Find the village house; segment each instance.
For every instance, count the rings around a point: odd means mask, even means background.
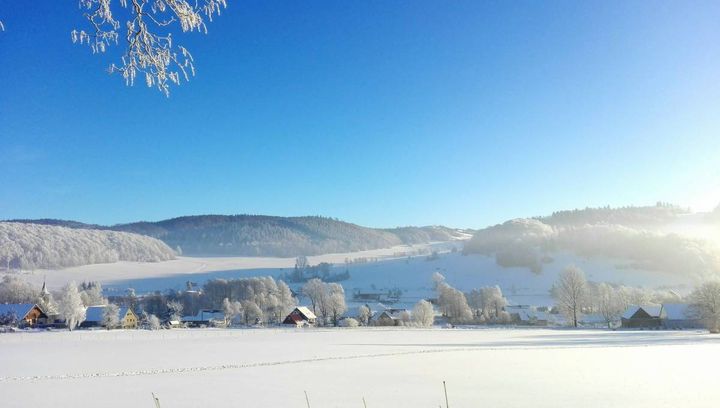
[[[316,323],[316,316],[309,308],[302,306],[298,306],[284,319],[283,324],[288,325],[293,325],[297,327],[308,326],[314,326]]]
[[[138,322],[139,320],[137,315],[133,312],[131,308],[125,307],[121,307],[119,310],[119,324],[120,328],[127,329],[136,329],[138,326]]]
[[[691,305],[680,303],[667,303],[660,306],[631,306],[626,310],[621,319],[622,327],[629,328],[654,328],[677,329],[685,329],[702,328],[702,321],[693,313]]]
[[[624,328],[660,328],[662,325],[661,317],[662,313],[662,306],[631,306],[625,311],[621,317],[621,326]]]
[[[543,326],[548,326],[548,311],[540,311],[535,307],[527,305],[516,305],[514,306],[506,306],[505,310],[510,316],[513,323],[520,325]]]
[[[81,323],[80,327],[86,328],[95,327],[104,327],[103,323],[105,311],[108,306],[104,305],[100,305],[96,306],[91,306],[86,309],[86,317],[85,321]],[[138,326],[138,317],[129,307],[120,307],[118,313],[118,324],[117,328],[128,329],[136,329]]]
[[[213,309],[203,309],[193,316],[186,316],[182,317],[181,322],[189,327],[225,326],[226,324],[225,313],[221,310]]]
[[[15,324],[21,327],[32,327],[45,320],[47,316],[37,304],[0,304],[0,318],[2,318],[14,320]]]
[[[398,326],[402,325],[410,320],[410,312],[406,309],[386,309],[378,314],[373,320],[376,326]]]
[[[662,305],[662,310],[661,315],[663,328],[668,329],[695,329],[703,327],[702,320],[698,318],[696,313],[692,309],[691,305],[680,303],[669,303]]]

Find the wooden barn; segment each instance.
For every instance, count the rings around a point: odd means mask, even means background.
[[[662,327],[662,306],[630,306],[623,314],[621,318],[621,325],[625,328],[658,328]]]
[[[307,326],[314,326],[316,323],[316,316],[309,308],[302,306],[297,307],[284,319],[283,324],[290,325],[295,325],[296,327]]]
[[[37,304],[0,304],[0,317],[11,317],[12,315],[18,326],[25,327],[30,326],[30,327],[34,326],[40,322],[46,320],[47,316]]]

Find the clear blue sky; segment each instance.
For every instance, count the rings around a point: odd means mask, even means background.
[[[481,227],[515,217],[539,215],[558,209],[607,205],[651,204],[660,199],[702,209],[720,201],[720,3],[716,1],[360,1],[228,1],[230,7],[209,28],[209,35],[191,34],[176,38],[196,56],[197,77],[173,91],[170,99],[140,83],[131,89],[104,71],[114,55],[92,55],[88,48],[71,44],[69,31],[84,24],[75,1],[35,0],[31,6],[21,1],[0,0],[0,18],[7,28],[0,36],[0,218],[60,218],[107,224],[205,213],[331,216],[368,226],[444,224],[461,227]]]

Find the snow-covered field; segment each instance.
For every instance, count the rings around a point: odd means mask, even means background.
[[[0,335],[0,405],[4,407],[50,406],[63,407],[153,407],[151,392],[159,397],[163,408],[241,406],[266,407],[306,407],[304,391],[308,391],[311,407],[362,407],[363,396],[369,407],[444,407],[442,381],[446,379],[451,408],[488,406],[503,407],[716,407],[720,403],[716,366],[720,358],[720,336],[696,332],[620,332],[531,329],[451,329],[373,329],[311,329],[127,331],[19,333]]]
[[[174,260],[161,262],[119,262],[103,264],[95,264],[52,270],[30,270],[21,272],[27,280],[36,284],[46,281],[50,288],[59,288],[72,280],[77,282],[88,281],[98,281],[104,284],[116,282],[126,282],[147,279],[167,278],[184,280],[193,279],[193,275],[201,275],[214,272],[257,270],[281,270],[294,267],[296,258],[260,257],[181,257]],[[324,262],[335,264],[343,264],[346,259],[373,258],[388,260],[396,258],[398,254],[421,251],[447,251],[451,246],[461,246],[460,242],[439,242],[429,244],[405,245],[381,249],[353,252],[309,256],[308,261],[312,266]]]
[[[560,272],[569,265],[573,264],[583,269],[589,280],[652,288],[672,289],[681,294],[686,294],[698,281],[692,276],[634,269],[622,261],[605,258],[588,259],[569,254],[556,254],[550,263],[544,264],[541,274],[534,274],[526,268],[505,268],[497,265],[493,257],[474,255],[463,256],[459,253],[447,253],[449,243],[437,243],[432,245],[394,247],[382,250],[326,255],[309,258],[310,265],[325,262],[334,263],[334,272],[343,273],[347,267],[352,277],[348,280],[342,281],[350,307],[355,307],[351,296],[356,289],[364,292],[401,289],[402,297],[398,307],[409,307],[420,299],[435,296],[432,283],[432,273],[439,272],[446,276],[448,283],[464,291],[488,285],[499,285],[508,299],[514,304],[552,305],[549,290]],[[30,271],[23,274],[39,286],[45,278],[51,288],[58,288],[69,281],[101,281],[108,294],[121,293],[131,286],[139,294],[170,289],[185,290],[187,280],[201,285],[209,279],[218,278],[228,279],[255,276],[279,276],[290,271],[296,262],[294,258],[184,258],[172,261],[153,263],[131,263],[99,264],[53,271]],[[397,253],[430,250],[446,251],[436,260],[428,261],[425,256],[397,257]],[[344,265],[345,258],[357,259],[362,257],[378,259],[372,262]],[[290,285],[297,291],[300,285]]]
[[[690,277],[653,271],[616,268],[616,263],[606,259],[585,259],[570,255],[558,255],[551,263],[544,265],[543,273],[535,274],[525,268],[504,268],[496,264],[494,258],[477,255],[464,256],[459,253],[444,253],[437,260],[429,261],[423,256],[408,258],[385,258],[378,261],[361,264],[352,264],[348,268],[352,278],[342,282],[348,302],[352,304],[352,295],[355,290],[376,291],[398,289],[402,291],[401,303],[396,306],[410,306],[420,299],[435,296],[432,280],[433,272],[439,272],[446,276],[448,283],[464,291],[488,285],[499,285],[508,299],[515,304],[552,305],[549,290],[562,270],[569,265],[574,264],[582,268],[589,280],[652,288],[665,287],[684,293],[696,283]],[[138,294],[169,289],[184,290],[188,279],[201,285],[209,279],[216,278],[228,279],[255,276],[272,276],[277,278],[283,273],[291,271],[291,265],[284,267],[264,267],[230,270],[204,270],[191,274],[161,275],[149,268],[144,278],[114,280],[103,283],[106,290],[122,292],[129,287],[134,287]],[[342,262],[335,264],[334,272],[342,273],[346,267]],[[292,288],[299,292],[299,284],[291,284]]]

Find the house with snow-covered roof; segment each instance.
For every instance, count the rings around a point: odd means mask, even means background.
[[[298,306],[284,319],[283,324],[286,325],[293,325],[297,327],[308,326],[315,326],[317,318],[315,314],[308,308],[304,306]]]
[[[703,328],[702,322],[693,309],[691,305],[682,303],[666,303],[659,306],[630,306],[621,317],[622,327],[631,328],[653,328],[676,329],[684,329]]]
[[[389,308],[381,312],[375,317],[373,317],[374,324],[378,326],[399,326],[410,320],[410,312],[406,309],[401,309]]]
[[[628,307],[621,317],[621,326],[625,328],[660,328],[662,325],[662,306],[637,306],[633,305],[633,306]]]
[[[505,311],[509,314],[513,322],[521,325],[544,326],[548,326],[549,316],[548,318],[549,313],[545,311],[540,311],[535,307],[527,305],[513,305],[505,307]]]
[[[663,328],[670,329],[689,329],[702,328],[703,326],[702,322],[697,313],[690,304],[678,303],[666,303],[662,305],[662,311],[661,315]]]
[[[5,320],[8,324],[21,326],[22,327],[34,326],[44,319],[47,319],[47,315],[43,311],[37,304],[0,304],[0,320]]]
[[[88,328],[93,327],[104,327],[103,323],[105,312],[108,306],[106,305],[99,305],[86,308],[86,319],[81,323],[80,327]],[[120,307],[118,311],[118,327],[125,329],[136,329],[138,326],[138,317],[129,307]]]
[[[216,326],[225,326],[227,322],[223,311],[215,309],[203,309],[193,316],[182,316],[181,322],[191,327]]]

